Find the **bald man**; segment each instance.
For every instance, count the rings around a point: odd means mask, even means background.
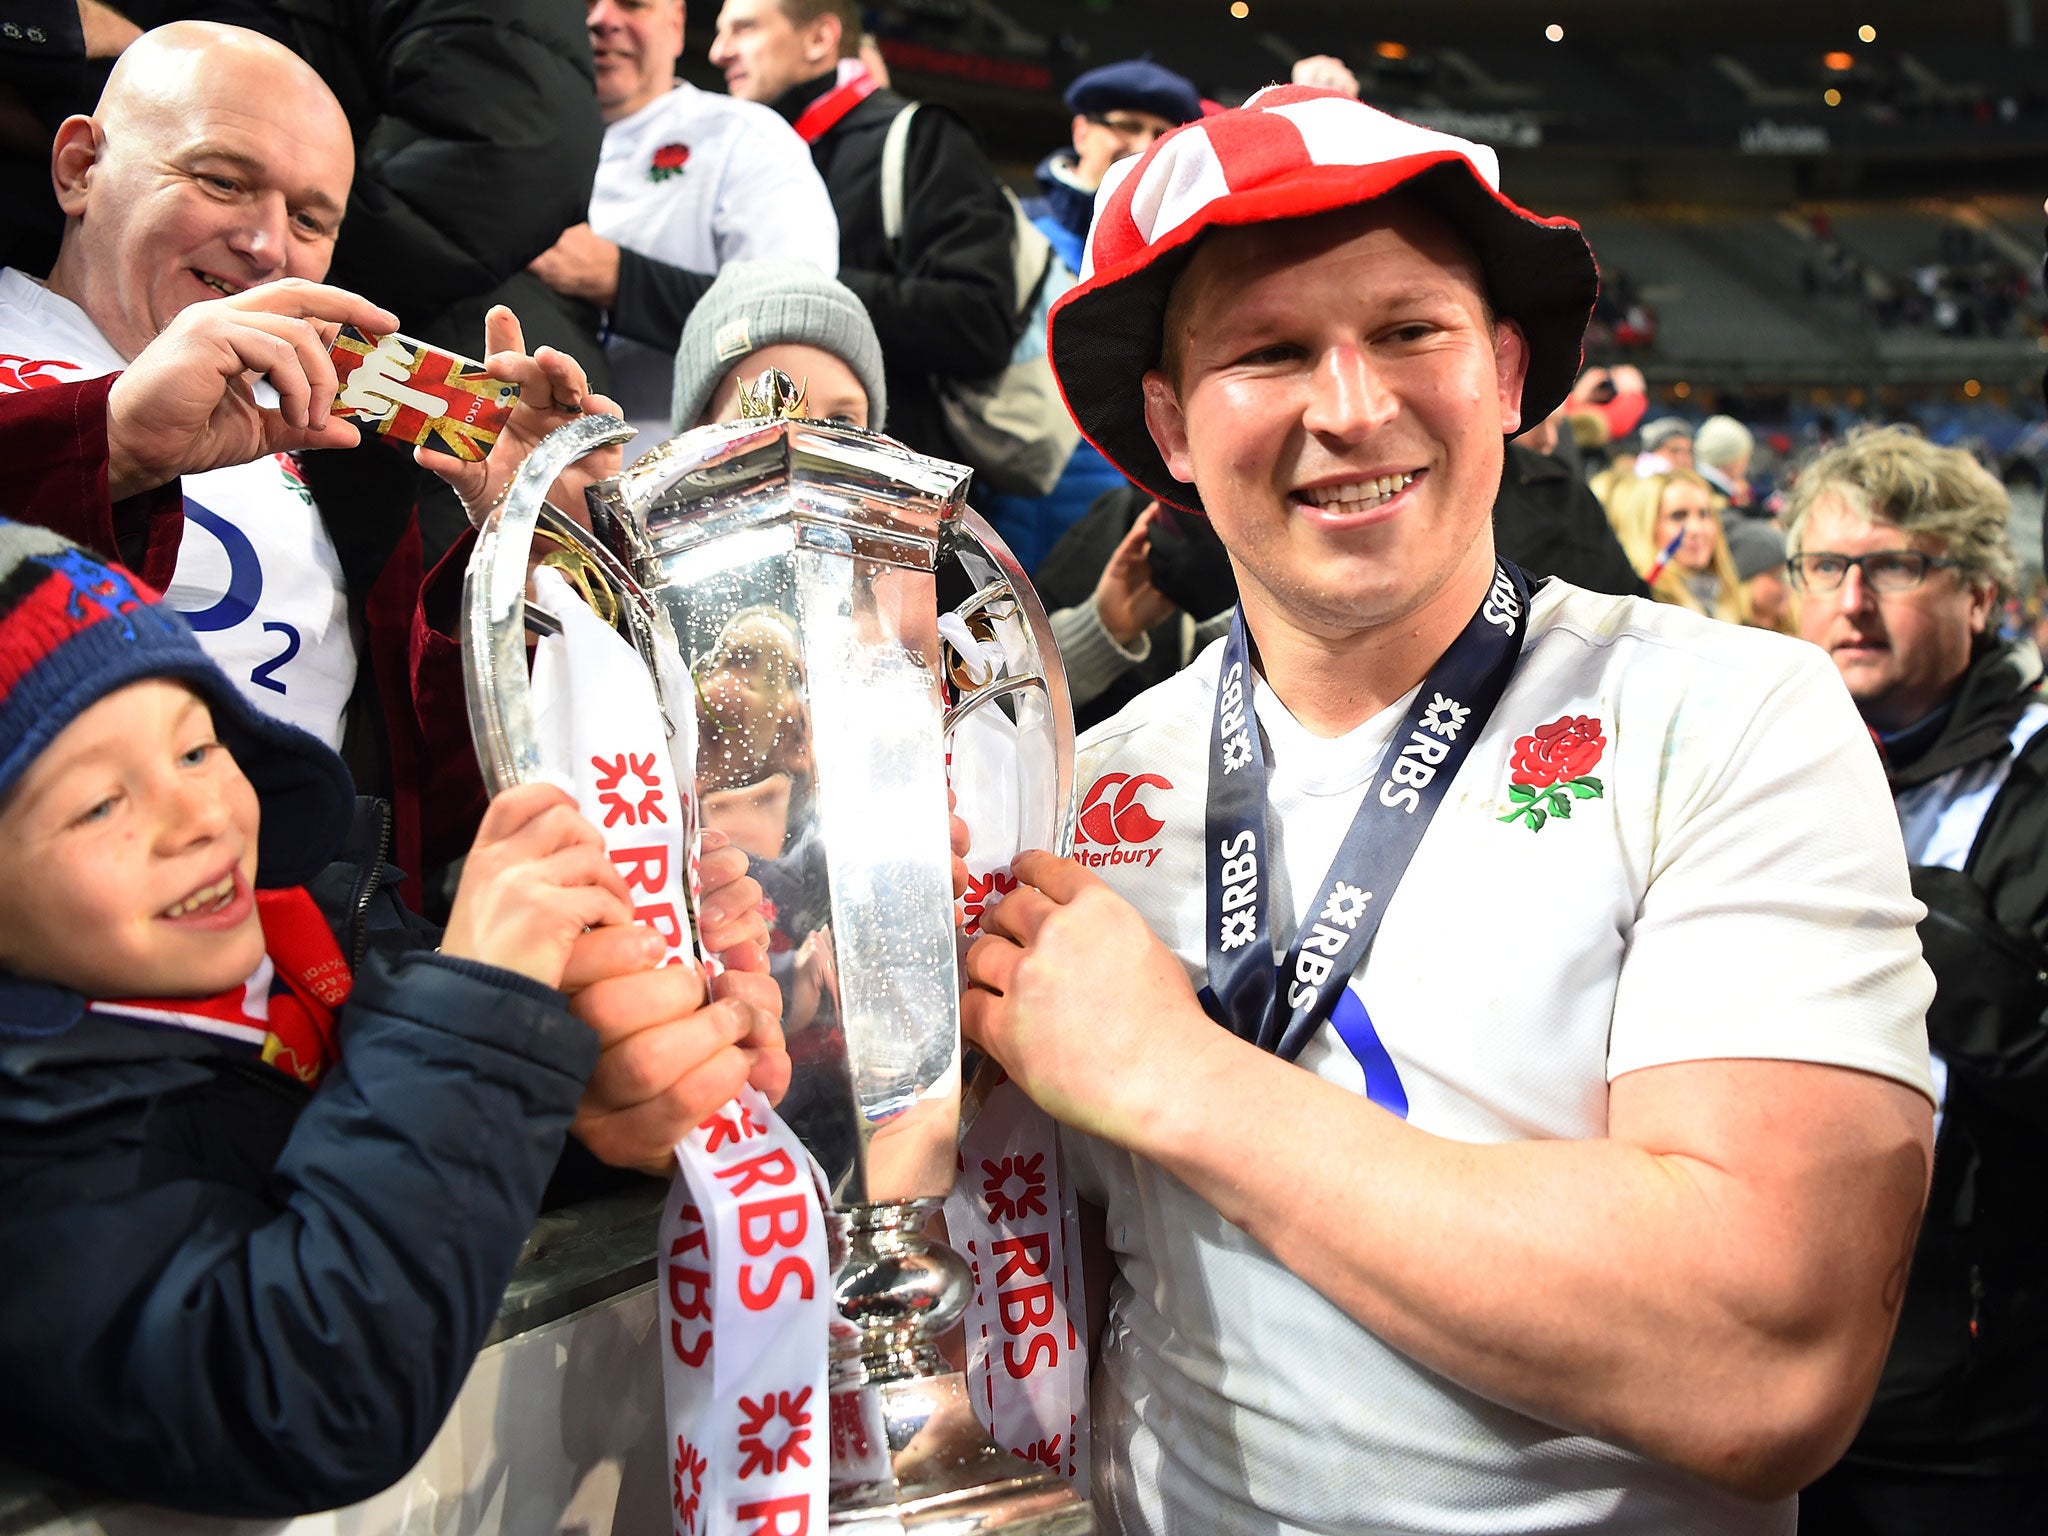
[[[163,479],[184,471],[184,530],[165,595],[254,704],[336,745],[358,666],[338,555],[292,457],[297,449],[353,445],[356,429],[326,415],[335,387],[324,338],[338,322],[389,332],[398,319],[358,297],[316,285],[326,272],[354,172],[351,133],[338,102],[316,74],[288,50],[252,31],[183,21],[144,34],[117,62],[94,114],[67,118],[55,136],[51,173],[66,222],[57,262],[46,279],[0,269],[0,391],[32,388],[119,373],[162,333],[172,345],[149,373],[157,397],[189,367],[193,391],[248,372],[267,375],[280,397],[277,412],[255,410],[245,394],[229,409],[239,430],[216,432],[196,457],[177,458]],[[109,398],[110,492],[140,488],[151,412],[119,384]]]

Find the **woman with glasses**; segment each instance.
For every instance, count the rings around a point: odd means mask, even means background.
[[[1750,623],[1750,608],[1706,480],[1691,471],[1675,470],[1632,478],[1625,473],[1610,484],[1606,500],[1608,518],[1628,558],[1650,586],[1653,598],[1733,623]]]

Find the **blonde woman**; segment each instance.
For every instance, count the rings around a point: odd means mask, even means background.
[[[1734,623],[1749,623],[1749,607],[1713,503],[1713,490],[1705,479],[1690,471],[1673,470],[1646,476],[1617,478],[1609,487],[1606,502],[1609,520],[1629,560],[1649,583],[1654,598]]]

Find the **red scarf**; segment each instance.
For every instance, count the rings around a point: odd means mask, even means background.
[[[878,88],[877,83],[857,60],[842,60],[838,68],[838,80],[834,87],[810,103],[794,122],[795,131],[809,144],[814,144],[841,121],[851,110]]]
[[[350,994],[353,976],[322,913],[302,887],[254,893],[267,953],[247,982],[215,997],[94,1001],[89,1006],[95,1011],[167,1027],[193,1030],[240,1042],[282,1072],[310,1086],[339,1058],[334,1039],[334,1015]]]

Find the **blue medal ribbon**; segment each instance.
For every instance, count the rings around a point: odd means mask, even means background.
[[[1335,856],[1283,965],[1275,970],[1271,935],[1267,775],[1252,705],[1253,676],[1241,607],[1235,612],[1223,654],[1212,732],[1205,819],[1208,988],[1203,999],[1219,1022],[1258,1047],[1293,1061],[1337,1008],[1429,823],[1509,683],[1526,633],[1531,586],[1511,563],[1499,562],[1487,593],[1465,628],[1426,676]],[[1344,1041],[1362,1061],[1381,1048],[1361,1007]],[[1360,1022],[1369,1040],[1353,1040]]]

